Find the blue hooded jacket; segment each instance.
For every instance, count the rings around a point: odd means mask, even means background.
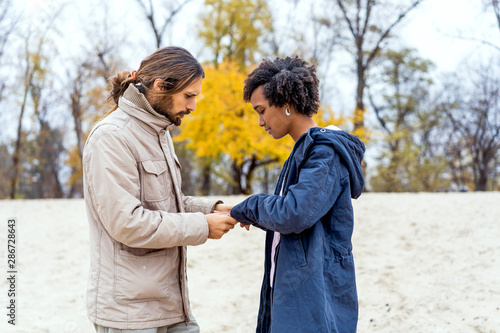
[[[253,195],[231,209],[231,216],[244,224],[252,224],[267,231],[265,251],[265,267],[256,333],[356,332],[358,307],[351,239],[353,230],[353,211],[351,198],[357,199],[363,191],[364,182],[361,164],[365,148],[363,143],[358,138],[343,131],[319,128],[311,128],[298,139],[282,170],[274,195],[263,194]],[[274,231],[281,232],[281,240],[276,252],[276,264],[273,289],[270,285],[271,250]],[[279,195],[282,185],[284,191]]]

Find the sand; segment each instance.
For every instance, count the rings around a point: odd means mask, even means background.
[[[500,192],[493,193],[385,194],[365,193],[355,202],[355,230],[353,238],[359,300],[359,313],[358,332],[450,332],[500,332]],[[0,270],[0,332],[51,332],[90,333],[95,331],[86,316],[85,297],[89,260],[87,223],[83,200],[38,200],[0,201]],[[218,241],[210,240],[204,245],[189,248],[188,272],[192,309],[204,333],[239,333],[254,332],[258,307],[263,265],[264,232],[254,228],[248,232],[238,227]],[[7,324],[8,316],[7,221],[11,217],[17,218],[16,269],[16,326]],[[225,197],[227,203],[236,203],[244,197]]]

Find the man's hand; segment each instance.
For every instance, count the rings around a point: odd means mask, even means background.
[[[237,221],[228,214],[214,213],[205,215],[208,223],[209,228],[209,232],[208,239],[219,239],[226,233],[230,230],[233,229],[237,222]]]
[[[229,205],[221,203],[218,204],[214,206],[215,209],[214,212],[229,213],[229,211],[235,206],[233,205]]]
[[[235,205],[217,204],[214,211],[216,213],[218,213],[230,215],[230,211],[234,206]],[[240,227],[243,228],[244,228],[248,231],[250,229],[250,225],[245,225],[240,223]]]

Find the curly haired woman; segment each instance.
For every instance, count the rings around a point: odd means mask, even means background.
[[[353,230],[353,210],[351,198],[358,198],[362,193],[364,185],[361,163],[365,148],[359,139],[333,126],[319,128],[312,118],[319,108],[318,80],[314,68],[298,57],[281,59],[265,60],[246,79],[244,89],[244,100],[251,103],[258,115],[259,123],[275,140],[290,135],[296,143],[281,172],[274,195],[264,194],[253,195],[233,208],[229,214],[245,226],[254,225],[266,231],[265,268],[257,327],[257,333],[326,332],[356,332],[358,307],[351,239]]]

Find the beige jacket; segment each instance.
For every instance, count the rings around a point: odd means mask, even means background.
[[[180,165],[176,156],[168,129],[172,124],[167,118],[156,113],[134,86],[130,85],[119,101],[119,108],[94,127],[86,142],[83,157],[84,193],[90,229],[90,241],[91,263],[87,295],[87,306],[89,319],[98,325],[120,329],[143,329],[164,326],[188,320],[190,315],[186,271],[186,246],[203,244],[208,239],[208,225],[204,214],[212,212],[217,201],[184,196],[181,192]]]

